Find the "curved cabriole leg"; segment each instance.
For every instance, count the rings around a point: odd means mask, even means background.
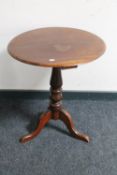
[[[70,115],[66,110],[62,109],[60,112],[60,114],[59,119],[64,122],[64,123],[67,127],[71,134],[76,138],[84,141],[89,142],[90,138],[89,140],[89,136],[86,135],[81,133],[75,129],[72,119]]]
[[[51,118],[51,112],[49,111],[41,115],[41,117],[40,117],[38,125],[35,131],[32,132],[32,133],[22,137],[20,140],[21,143],[24,143],[31,140],[38,135],[41,131]]]

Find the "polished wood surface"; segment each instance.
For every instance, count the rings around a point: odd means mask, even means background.
[[[50,83],[51,86],[50,91],[51,92],[50,99],[50,103],[48,109],[48,111],[43,114],[39,120],[37,128],[31,133],[24,136],[20,139],[20,142],[23,143],[27,142],[31,140],[39,134],[44,127],[49,121],[51,119],[56,120],[60,120],[64,122],[64,123],[67,127],[72,136],[78,139],[82,140],[86,142],[90,142],[88,141],[90,140],[88,135],[82,133],[75,129],[72,119],[70,115],[63,107],[61,102],[62,98],[62,88],[61,90],[62,82],[61,69],[59,68],[53,68]]]
[[[81,30],[73,28],[55,27],[51,27],[47,28],[42,28],[23,33],[16,37],[9,43],[8,47],[8,51],[12,57],[13,56],[16,59],[22,62],[24,62],[30,64],[42,66],[47,67],[70,67],[75,66],[79,64],[86,63],[92,61],[96,59],[104,53],[105,49],[105,45],[103,41],[97,36],[91,33]]]

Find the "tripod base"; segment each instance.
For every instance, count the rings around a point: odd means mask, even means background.
[[[81,133],[74,128],[74,123],[73,125],[72,119],[69,113],[64,109],[63,108],[61,104],[62,96],[62,88],[61,90],[62,83],[61,68],[53,68],[52,71],[52,73],[50,81],[51,88],[50,89],[50,104],[47,112],[44,113],[39,120],[38,126],[37,127],[35,131],[34,131],[30,134],[25,136],[20,139],[21,142],[24,143],[31,140],[39,134],[44,127],[49,121],[51,119],[56,120],[60,119],[59,120],[63,121],[72,135],[76,138],[84,141],[89,142],[89,137],[86,135]]]
[[[31,140],[39,134],[40,134],[41,131],[44,127],[49,121],[51,119],[57,120],[58,119],[64,122],[64,123],[67,127],[72,136],[78,139],[82,140],[86,142],[89,142],[90,138],[89,140],[89,136],[86,135],[81,133],[75,129],[72,119],[69,113],[64,109],[60,109],[60,111],[52,112],[53,111],[48,111],[45,113],[43,113],[39,120],[38,126],[37,127],[32,133],[25,136],[20,139],[20,142],[23,143],[27,142]]]

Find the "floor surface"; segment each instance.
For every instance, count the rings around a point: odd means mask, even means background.
[[[48,100],[30,99],[1,99],[0,102],[0,175],[117,175],[117,101],[93,100],[67,100],[62,103],[68,110],[71,114],[75,124],[76,128],[83,132],[88,134],[91,138],[90,143],[86,143],[82,141],[77,140],[70,136],[68,131],[65,126],[61,121],[50,121],[48,125],[43,129],[39,136],[30,142],[23,144],[19,143],[19,138],[23,135],[33,130],[36,126],[40,113],[46,110],[46,108],[48,105]]]

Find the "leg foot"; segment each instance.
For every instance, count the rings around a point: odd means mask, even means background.
[[[60,114],[59,119],[65,123],[68,129],[72,135],[76,138],[84,141],[89,142],[90,138],[89,140],[89,136],[86,135],[81,133],[74,128],[74,125],[72,119],[70,115],[66,110],[62,109],[60,112]]]
[[[20,140],[21,143],[24,143],[31,140],[39,134],[43,128],[48,122],[51,118],[51,112],[49,111],[43,114],[42,115],[39,120],[38,126],[37,126],[36,130],[32,132],[32,133],[22,137]]]

